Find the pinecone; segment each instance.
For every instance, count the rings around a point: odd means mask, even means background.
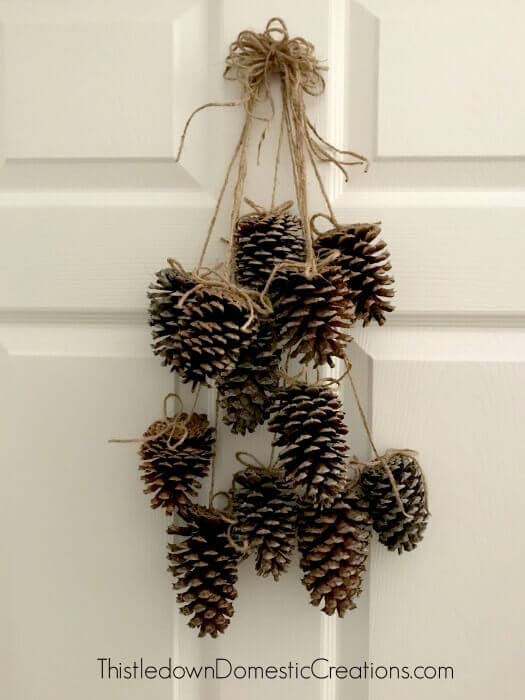
[[[155,354],[161,356],[164,365],[177,369],[178,365],[178,354],[174,351],[173,340],[178,335],[178,322],[183,310],[177,306],[182,296],[194,286],[194,280],[182,270],[169,267],[156,272],[156,281],[149,286],[148,297],[150,302],[149,309],[149,322],[152,327],[153,342],[152,347]]]
[[[241,543],[246,542],[250,548],[257,549],[256,570],[258,574],[266,577],[271,574],[276,582],[288,568],[295,541],[296,517],[297,504],[294,492],[288,488],[278,474],[257,468],[248,468],[237,474],[236,481],[240,488],[234,492],[233,506],[237,522],[234,531],[235,536]]]
[[[275,332],[272,323],[266,322],[260,325],[259,331],[251,343],[242,350],[236,367],[228,374],[218,381],[219,400],[223,413],[223,422],[230,426],[233,433],[239,433],[243,435],[247,432],[252,432],[268,418],[270,406],[279,381],[280,352],[276,348]]]
[[[381,326],[385,321],[385,313],[393,311],[394,306],[387,300],[394,296],[394,291],[391,287],[394,281],[390,275],[391,265],[389,261],[390,255],[384,241],[378,239],[381,229],[377,224],[354,224],[343,230],[336,229],[319,235],[316,244],[317,253],[320,258],[327,253],[337,249],[341,254],[336,263],[343,271],[346,283],[351,291],[357,317],[363,320],[363,325],[367,325],[373,319]]]
[[[169,568],[175,579],[174,588],[182,591],[177,596],[177,600],[182,606],[180,610],[182,614],[191,616],[189,627],[199,628],[199,637],[209,635],[215,638],[226,629],[234,612],[232,602],[237,596],[235,585],[237,581],[237,567],[240,556],[228,539],[228,530],[233,521],[220,511],[195,505],[185,509],[183,516],[188,524],[181,526],[171,525],[167,533],[184,537],[181,543],[170,544],[168,558],[172,564]]]
[[[362,590],[363,579],[366,569],[371,528],[371,519],[368,513],[368,504],[356,488],[350,492],[340,494],[329,508],[321,509],[313,507],[305,507],[299,515],[298,524],[298,543],[301,554],[300,564],[304,574],[302,582],[310,593],[311,604],[317,606],[324,602],[322,611],[329,615],[337,611],[339,617],[343,617],[346,611],[356,607],[355,600]]]
[[[192,382],[194,386],[209,379],[218,379],[226,375],[237,365],[242,349],[250,343],[258,330],[258,323],[254,319],[246,329],[249,318],[249,309],[239,298],[225,290],[214,287],[203,287],[196,291],[185,301],[178,320],[178,334],[171,339],[176,370],[184,382]]]
[[[353,339],[346,330],[352,327],[355,317],[352,297],[339,267],[335,265],[330,265],[310,278],[302,271],[288,270],[276,278],[271,290],[275,316],[275,325],[279,329],[281,337],[280,344],[282,348],[290,351],[290,358],[298,357],[301,363],[313,362],[315,367],[327,363],[333,368],[333,357],[345,358],[345,346]]]
[[[156,421],[146,430],[139,452],[142,461],[139,468],[143,473],[141,477],[146,486],[144,493],[152,493],[151,508],[163,507],[169,516],[177,509],[190,503],[191,498],[196,496],[201,484],[199,480],[207,476],[215,445],[215,429],[211,427],[205,414],[193,414],[188,418],[187,413],[182,413],[175,420],[169,419]]]
[[[236,277],[239,284],[260,292],[264,287],[275,266],[284,261],[292,261],[303,262],[305,256],[303,231],[301,221],[295,216],[289,213],[271,212],[255,213],[240,218],[237,225],[236,238]]]
[[[380,541],[391,550],[400,552],[413,550],[422,539],[429,516],[425,481],[420,465],[414,456],[392,452],[384,457],[395,481],[404,510],[411,518],[407,519],[401,511],[388,476],[380,460],[371,463],[362,471],[361,484],[365,495],[369,501],[374,528],[378,533]]]
[[[279,391],[272,409],[272,414],[269,424],[269,431],[275,434],[273,444],[281,448],[278,458],[278,467],[284,471],[287,483],[300,489],[303,499],[323,506],[330,504],[346,484],[346,459],[348,447],[344,439],[348,431],[345,424],[345,418],[341,403],[335,392],[328,386],[321,384],[310,385],[305,383],[296,383]]]

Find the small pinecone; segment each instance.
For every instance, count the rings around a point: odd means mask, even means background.
[[[153,342],[152,347],[155,354],[161,357],[164,365],[177,369],[178,363],[178,356],[174,349],[173,340],[178,333],[178,322],[183,310],[177,306],[182,296],[194,286],[194,282],[192,278],[181,271],[170,267],[163,269],[156,273],[156,281],[150,285],[148,293],[149,303],[149,322],[152,327]]]
[[[333,230],[319,236],[316,245],[318,257],[335,250],[341,251],[337,263],[341,268],[348,286],[351,291],[357,317],[363,320],[363,326],[368,324],[374,319],[381,326],[385,321],[385,313],[392,311],[394,307],[388,300],[394,296],[393,279],[390,275],[391,265],[389,261],[390,256],[385,242],[377,238],[382,230],[375,224],[355,224],[343,230]]]
[[[391,550],[400,552],[413,550],[422,539],[429,515],[425,482],[422,470],[417,460],[412,456],[395,452],[385,458],[394,478],[404,510],[412,519],[407,519],[400,509],[387,474],[379,461],[372,462],[364,470],[361,477],[361,484],[364,492],[370,503],[370,512],[373,519],[374,528],[378,533],[380,541]]]
[[[261,324],[259,331],[251,343],[241,351],[238,363],[232,371],[218,381],[219,398],[225,424],[231,426],[232,433],[239,433],[243,435],[247,432],[253,432],[257,426],[265,422],[269,414],[269,409],[279,382],[279,370],[280,354],[276,347],[275,332],[272,324],[267,322]]]
[[[299,515],[298,526],[298,543],[301,554],[300,564],[304,574],[302,582],[310,593],[311,604],[317,606],[324,602],[322,611],[329,615],[337,611],[339,617],[343,617],[346,611],[356,607],[355,600],[361,592],[366,567],[372,521],[368,513],[368,505],[358,490],[354,489],[350,492],[339,495],[330,508],[321,509],[307,506]]]
[[[273,444],[281,448],[278,458],[278,467],[283,470],[287,481],[292,487],[299,488],[303,499],[309,502],[318,503],[322,506],[330,504],[346,485],[346,459],[348,448],[345,438],[348,432],[341,403],[337,395],[330,387],[320,384],[311,385],[304,383],[296,383],[279,391],[272,409],[272,416],[269,422],[269,431],[275,434]]]
[[[256,468],[248,468],[237,475],[236,482],[240,487],[234,494],[233,505],[237,523],[234,529],[235,536],[241,543],[246,541],[250,549],[257,549],[256,568],[257,573],[265,577],[271,574],[276,582],[288,568],[295,541],[295,537],[297,506],[295,494],[277,474]]]
[[[258,329],[258,324],[254,319],[247,329],[245,325],[249,319],[249,310],[240,299],[219,288],[203,287],[195,292],[185,301],[178,322],[178,333],[172,340],[172,352],[176,358],[175,367],[184,382],[192,382],[194,386],[200,383],[205,383],[209,379],[218,379],[230,372],[237,365],[242,350],[252,340]]]
[[[228,531],[232,521],[221,512],[214,509],[194,505],[185,510],[183,517],[187,524],[181,526],[171,525],[167,533],[184,537],[180,543],[170,544],[168,558],[172,564],[169,568],[175,579],[174,588],[182,591],[177,596],[177,602],[182,605],[180,610],[183,615],[191,616],[189,627],[199,628],[199,636],[203,637],[207,634],[215,638],[226,629],[234,612],[232,601],[236,598],[237,567],[240,556],[228,539]]]
[[[272,288],[272,295],[275,313],[275,324],[281,335],[280,346],[290,351],[291,358],[298,357],[301,363],[313,362],[315,367],[327,363],[333,368],[333,357],[345,358],[345,346],[353,339],[346,329],[352,328],[355,318],[354,307],[351,294],[347,286],[340,268],[332,264],[310,278],[300,271],[288,271],[279,276]]]
[[[200,480],[207,476],[213,453],[215,441],[215,429],[211,427],[205,414],[192,414],[188,420],[188,414],[182,413],[177,418],[175,423],[171,420],[160,420],[153,423],[144,434],[144,439],[139,452],[142,461],[139,468],[143,473],[141,477],[146,486],[144,492],[153,494],[151,500],[152,509],[163,507],[169,516],[176,510],[190,503],[192,497],[196,496],[201,485]],[[177,445],[184,435],[184,430],[188,431],[186,437]]]
[[[298,218],[289,213],[276,213],[269,212],[263,214],[255,213],[240,218],[237,225],[236,238],[236,277],[239,284],[260,292],[264,287],[275,266],[284,261],[292,261],[303,262],[305,256],[302,224]]]

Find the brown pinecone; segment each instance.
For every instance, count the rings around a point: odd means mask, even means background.
[[[278,467],[282,469],[289,485],[299,488],[303,500],[328,506],[346,485],[346,458],[348,450],[345,438],[348,432],[341,403],[337,395],[328,385],[318,384],[295,383],[280,390],[272,407],[268,430],[276,435],[272,444],[281,448],[278,457]]]
[[[263,289],[275,266],[284,261],[292,261],[303,262],[305,256],[303,231],[301,221],[295,216],[289,213],[279,213],[271,212],[249,214],[239,219],[236,232],[236,278],[240,285],[259,291]]]
[[[192,382],[194,387],[199,383],[205,383],[209,379],[219,379],[227,374],[237,365],[242,349],[250,343],[258,330],[258,323],[253,319],[248,328],[245,327],[249,319],[249,309],[239,298],[225,290],[214,287],[203,287],[192,294],[185,302],[178,320],[178,334],[172,338],[172,353],[176,358],[175,367],[184,382]]]
[[[156,272],[156,281],[150,285],[148,293],[149,305],[149,322],[152,327],[153,342],[152,346],[154,353],[162,358],[163,364],[176,370],[178,365],[178,356],[173,347],[173,340],[178,333],[178,322],[183,310],[177,306],[182,296],[194,286],[194,282],[190,275],[186,275],[183,271],[169,267]]]
[[[301,363],[313,362],[315,367],[327,363],[333,368],[333,357],[344,358],[345,348],[352,338],[347,329],[351,328],[355,319],[354,307],[351,294],[339,266],[331,265],[309,278],[303,271],[288,270],[276,279],[271,291],[275,314],[275,326],[279,329],[281,348],[290,351],[290,358],[298,357]]]
[[[234,492],[233,507],[237,522],[233,530],[235,537],[241,544],[246,542],[250,549],[257,549],[256,564],[256,572],[265,577],[271,574],[276,582],[288,568],[295,543],[297,506],[295,494],[285,483],[277,473],[257,468],[248,468],[237,474],[236,483],[240,486]]]
[[[401,510],[386,472],[379,459],[371,463],[362,471],[361,484],[365,495],[369,501],[374,528],[378,533],[380,541],[391,550],[400,552],[413,550],[422,539],[429,516],[425,481],[420,465],[414,456],[393,452],[385,458],[394,478],[404,510],[411,518],[407,519]]]
[[[320,258],[334,250],[341,252],[336,264],[343,270],[346,283],[351,291],[357,317],[363,320],[363,325],[367,325],[373,319],[381,326],[385,321],[385,313],[392,311],[394,307],[388,300],[394,296],[393,284],[394,280],[390,275],[391,265],[389,261],[390,255],[384,241],[378,239],[381,229],[377,224],[354,224],[342,230],[335,229],[319,235],[316,244],[317,253]]]
[[[219,398],[225,424],[231,426],[232,433],[239,433],[243,435],[247,432],[253,432],[257,426],[265,422],[269,414],[269,409],[279,382],[279,370],[280,354],[276,347],[274,326],[269,322],[263,322],[252,342],[241,351],[238,363],[232,371],[218,381]]]
[[[144,439],[139,452],[142,461],[139,468],[143,473],[141,477],[146,486],[144,493],[152,493],[151,504],[152,508],[163,507],[169,516],[177,509],[190,503],[201,485],[200,480],[207,476],[215,445],[215,429],[211,427],[205,414],[192,414],[189,419],[187,413],[182,413],[175,419],[160,420],[153,423],[144,434]]]
[[[302,582],[310,593],[311,604],[317,606],[324,602],[322,611],[329,615],[337,611],[339,617],[343,617],[346,611],[356,607],[355,600],[361,592],[367,561],[371,528],[371,519],[368,513],[368,505],[358,490],[354,488],[349,492],[340,494],[330,507],[322,509],[307,506],[300,512],[298,522],[298,543],[301,556],[300,564],[304,574]]]
[[[168,558],[172,564],[169,568],[175,579],[174,588],[181,591],[177,596],[177,602],[183,606],[179,609],[183,615],[191,616],[188,626],[199,629],[199,637],[203,637],[207,634],[215,638],[226,629],[234,612],[232,601],[236,598],[237,567],[240,556],[228,539],[228,530],[233,521],[220,511],[195,505],[185,509],[183,516],[187,524],[181,526],[173,525],[169,527],[168,534],[178,535],[184,538],[180,543],[170,544]]]

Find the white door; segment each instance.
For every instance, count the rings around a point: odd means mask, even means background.
[[[525,83],[522,70],[525,6],[514,1],[430,0],[297,1],[195,0],[0,0],[2,113],[0,188],[3,475],[0,688],[9,700],[90,700],[196,698],[414,699],[518,697],[524,633],[522,515],[525,509],[523,275],[525,248]],[[205,101],[235,98],[235,86],[223,84],[221,71],[228,44],[245,27],[261,30],[272,15],[283,16],[292,34],[308,37],[330,66],[327,94],[312,104],[313,117],[327,139],[371,156],[370,173],[353,172],[348,186],[327,172],[328,188],[340,221],[380,220],[393,257],[398,307],[384,328],[357,330],[351,353],[378,447],[417,448],[426,471],[433,514],[425,541],[417,551],[397,558],[374,543],[368,585],[358,609],[339,622],[309,606],[296,566],[278,586],[253,574],[251,563],[242,563],[236,616],[223,639],[199,641],[178,614],[166,569],[165,516],[149,509],[139,483],[135,447],[108,445],[108,438],[138,436],[160,412],[162,397],[173,388],[173,379],[150,353],[144,288],[169,255],[191,268],[196,262],[226,160],[234,145],[241,117],[234,109],[208,110],[194,121],[181,166],[173,162],[179,133],[188,111]],[[181,666],[211,664],[220,656],[237,665],[307,665],[320,656],[333,664],[403,666],[454,666],[454,680],[383,680],[195,681],[100,679],[100,656],[116,663],[165,664],[169,657]],[[264,203],[270,188],[270,147],[248,185],[248,194]],[[227,486],[236,443],[222,430],[218,486]],[[366,458],[367,450],[355,407],[344,389],[355,453]],[[218,231],[210,250],[210,263],[224,254]],[[265,440],[242,443],[262,455]]]

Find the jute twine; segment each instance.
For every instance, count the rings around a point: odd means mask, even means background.
[[[304,100],[304,95],[319,96],[325,91],[325,82],[322,74],[327,68],[317,59],[314,45],[302,37],[290,37],[285,22],[279,18],[271,18],[262,33],[247,30],[242,31],[230,46],[224,73],[226,79],[238,82],[241,88],[241,100],[230,102],[211,102],[197,108],[189,117],[183,130],[176,160],[180,160],[190,122],[197,113],[209,107],[242,106],[245,111],[245,120],[226,173],[205,239],[198,266],[202,265],[224,195],[236,161],[237,171],[230,220],[230,247],[226,278],[232,283],[235,277],[235,249],[234,232],[239,216],[247,170],[247,148],[253,122],[257,119],[266,123],[259,142],[259,150],[266,133],[267,126],[274,118],[276,111],[271,88],[271,76],[278,75],[281,86],[282,112],[274,174],[271,209],[274,208],[278,168],[284,131],[287,132],[298,211],[304,227],[306,260],[303,266],[308,277],[316,274],[318,268],[308,213],[306,160],[311,163],[331,216],[335,218],[316,162],[330,162],[340,169],[347,180],[346,166],[361,164],[367,166],[367,159],[353,152],[340,150],[323,139],[307,116]],[[270,115],[260,114],[258,108],[265,103],[270,105]],[[352,160],[344,160],[347,155]]]
[[[124,444],[131,443],[138,443],[143,444],[151,442],[168,433],[167,443],[169,448],[176,449],[185,441],[188,436],[187,424],[194,413],[199,395],[200,387],[197,390],[191,411],[187,413],[185,418],[180,418],[184,414],[183,403],[179,395],[175,393],[169,393],[164,397],[163,404],[163,417],[160,422],[164,423],[163,427],[158,431],[151,435],[138,438],[115,438],[108,441],[110,443]],[[178,403],[179,411],[170,416],[168,410],[168,403],[170,399],[174,399]]]

